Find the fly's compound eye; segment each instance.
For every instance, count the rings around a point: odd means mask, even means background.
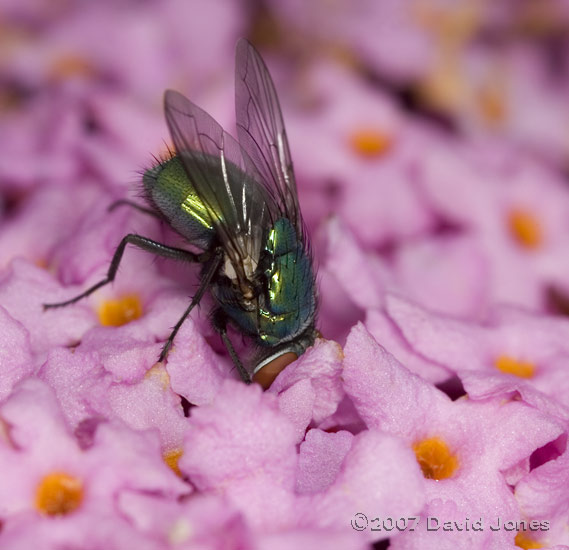
[[[261,385],[265,389],[269,388],[272,383],[280,372],[287,366],[298,358],[297,354],[291,351],[284,350],[284,351],[278,353],[270,356],[259,363],[256,367],[253,374],[252,381]]]

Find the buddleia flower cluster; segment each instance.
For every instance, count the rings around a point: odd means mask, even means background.
[[[6,0],[0,10],[0,548],[61,550],[368,549],[464,549],[569,548],[567,487],[569,483],[569,136],[569,13],[565,1],[369,0],[326,2],[218,0],[76,1]],[[165,362],[157,363],[161,348],[198,286],[197,270],[128,248],[115,281],[70,307],[44,311],[41,304],[62,302],[100,281],[122,236],[134,232],[178,247],[191,247],[166,225],[138,210],[108,207],[119,198],[142,202],[140,174],[170,148],[162,108],[163,90],[177,88],[233,132],[233,51],[243,35],[262,51],[280,94],[303,212],[318,274],[318,328],[323,337],[280,373],[268,389],[242,383],[208,318],[211,302],[204,301],[184,323]]]

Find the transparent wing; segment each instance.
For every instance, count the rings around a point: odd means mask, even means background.
[[[241,39],[238,43],[236,50],[236,115],[239,143],[262,177],[261,182],[274,199],[281,213],[292,222],[300,238],[304,232],[288,141],[277,94],[272,79],[264,62],[254,47],[245,39]]]
[[[260,176],[237,142],[208,114],[178,92],[167,90],[164,99],[166,121],[177,152],[184,166],[191,183],[206,209],[222,245],[231,261],[240,282],[247,283],[243,264],[247,257],[257,258],[262,245],[263,230],[271,225],[272,216],[270,210],[272,200],[258,183]]]

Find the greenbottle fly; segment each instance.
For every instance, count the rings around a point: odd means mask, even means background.
[[[196,253],[180,248],[171,247],[136,234],[126,235],[116,249],[105,278],[81,294],[64,302],[44,305],[45,309],[64,306],[74,303],[114,280],[126,245],[130,244],[159,256],[201,264],[200,284],[193,298],[164,345],[158,361],[164,360],[183,322],[209,289],[215,304],[211,317],[214,328],[218,331],[243,381],[249,383],[253,371],[253,379],[265,384],[262,373],[271,373],[270,378],[314,343],[317,333],[315,326],[317,299],[315,276],[308,240],[299,205],[289,146],[275,86],[264,62],[254,47],[242,38],[236,48],[236,84],[235,97],[238,141],[231,137],[211,116],[176,91],[167,90],[164,97],[165,118],[174,144],[175,153],[145,172],[142,181],[149,208],[125,201],[118,201],[161,218],[201,252]],[[251,368],[245,369],[227,334],[229,323],[257,346]]]

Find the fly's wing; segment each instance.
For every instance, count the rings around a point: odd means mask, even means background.
[[[299,206],[296,183],[294,177],[291,157],[286,133],[278,98],[272,79],[264,62],[254,47],[245,39],[240,39],[236,51],[236,114],[239,143],[261,176],[261,182],[273,198],[282,216],[288,218],[296,229],[299,238],[303,237],[304,229]]]
[[[240,282],[246,284],[246,278],[243,263],[248,256],[257,257],[262,246],[262,230],[271,223],[271,214],[269,210],[271,199],[258,183],[260,177],[238,143],[208,114],[176,91],[168,90],[164,96],[166,121],[176,149],[191,182],[211,219],[220,241],[234,268]]]

